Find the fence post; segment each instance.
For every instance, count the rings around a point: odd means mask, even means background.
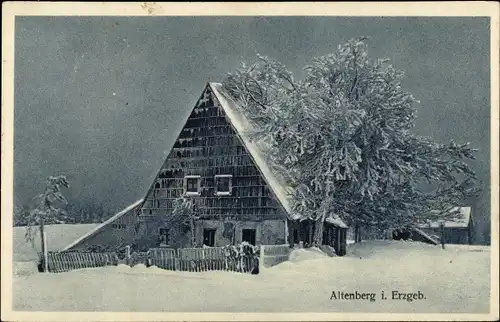
[[[48,255],[47,242],[46,233],[47,232],[43,231],[42,232],[43,238],[42,236],[43,242],[43,246],[44,268],[44,272],[49,272],[48,265]]]
[[[130,251],[130,245],[126,245],[128,246],[125,246],[126,252],[126,264],[129,265],[131,264],[130,261],[131,256]]]
[[[441,221],[440,224],[440,228],[441,236],[440,240],[442,247],[442,249],[445,249],[445,233],[444,226],[445,228],[444,221]]]
[[[180,270],[179,249],[174,249],[173,255],[174,261],[174,270],[178,271]]]
[[[260,245],[259,262],[259,272],[263,272],[261,271],[265,268],[264,263],[264,255],[265,247],[264,245]]]

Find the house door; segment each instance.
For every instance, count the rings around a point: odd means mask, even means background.
[[[256,243],[256,230],[254,229],[243,229],[242,232],[242,241],[250,243],[251,245],[255,245]]]
[[[204,245],[212,247],[215,246],[215,229],[204,229],[203,236],[203,243]]]
[[[293,231],[293,244],[299,244],[300,240],[299,239],[299,230],[296,228],[294,228]]]

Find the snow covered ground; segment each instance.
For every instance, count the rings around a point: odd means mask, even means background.
[[[29,311],[105,311],[196,312],[208,311],[215,312],[327,312],[460,313],[485,313],[489,311],[490,267],[490,247],[449,245],[444,251],[439,247],[414,242],[394,241],[366,241],[359,244],[349,245],[347,257],[327,257],[318,250],[298,250],[293,252],[289,261],[263,271],[258,275],[223,272],[212,272],[196,273],[167,271],[155,267],[147,268],[141,265],[133,268],[122,266],[88,269],[56,274],[52,273],[42,274],[29,270],[17,270],[13,286],[13,296],[14,310]],[[375,301],[331,299],[333,292],[356,293],[376,293]],[[392,291],[407,293],[420,291],[426,298],[412,301],[392,299]],[[381,300],[382,290],[388,299]]]
[[[38,257],[37,253],[41,251],[40,238],[38,233],[35,237],[35,241],[34,245],[25,241],[25,237],[26,227],[13,227],[13,274],[24,275],[37,272],[36,266],[34,263]],[[48,243],[47,241],[48,251],[54,251],[61,250],[75,240],[100,224],[77,224],[73,225],[67,224],[61,224],[59,225],[48,225],[45,227]]]
[[[60,250],[67,246],[72,242],[100,224],[60,224],[58,225],[47,225],[45,229],[47,236],[47,245],[49,251],[55,251]],[[13,227],[13,257],[14,261],[18,261],[37,260],[37,254],[40,250],[40,238],[38,232],[36,236],[34,247],[25,241],[25,237],[26,227]]]

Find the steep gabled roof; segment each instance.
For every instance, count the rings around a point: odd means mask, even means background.
[[[242,109],[223,89],[221,83],[209,83],[210,88],[216,97],[225,113],[229,119],[230,123],[234,128],[256,165],[261,172],[264,178],[279,202],[285,210],[289,219],[296,220],[300,217],[292,215],[291,202],[290,198],[292,190],[285,182],[285,181],[277,172],[272,170],[266,158],[266,148],[261,144],[257,144],[250,139],[248,134],[252,130],[251,125],[244,115]],[[337,216],[332,214],[325,220],[335,225],[347,229],[347,225]]]
[[[90,231],[64,248],[62,251],[66,251],[70,249],[88,239],[124,215],[128,213],[136,208],[141,204],[142,200],[142,198],[114,215],[101,224]]]
[[[210,88],[216,97],[234,129],[236,133],[240,138],[245,147],[271,189],[278,199],[278,200],[287,212],[290,213],[291,209],[290,202],[288,197],[291,190],[285,183],[284,179],[280,177],[277,173],[272,171],[265,157],[266,153],[263,147],[258,145],[249,138],[248,134],[251,129],[250,124],[242,113],[241,107],[230,98],[223,90],[221,84],[217,83],[209,83]]]
[[[467,228],[471,219],[471,214],[472,210],[471,207],[455,207],[450,211],[459,211],[459,217],[453,220],[446,220],[443,225],[447,228]],[[420,228],[439,228],[440,226],[439,221],[430,221],[426,223],[417,225]]]

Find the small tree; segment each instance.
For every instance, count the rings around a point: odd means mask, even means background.
[[[29,212],[24,206],[19,204],[15,204],[14,207],[14,211],[13,226],[24,226],[27,224],[29,216]]]
[[[194,221],[199,218],[197,214],[196,207],[194,203],[193,199],[181,197],[174,200],[174,204],[171,216],[169,222],[171,226],[189,227],[191,237],[191,241],[192,247],[196,247],[195,226]]]
[[[42,253],[45,253],[44,225],[48,223],[62,223],[66,217],[66,213],[60,206],[66,205],[67,201],[61,191],[61,187],[69,188],[69,184],[65,176],[50,176],[47,180],[47,185],[44,192],[38,195],[34,199],[36,202],[35,208],[30,212],[27,222],[27,227],[25,236],[26,240],[31,242],[34,246],[34,239],[37,232],[39,229],[41,240],[41,247]]]

